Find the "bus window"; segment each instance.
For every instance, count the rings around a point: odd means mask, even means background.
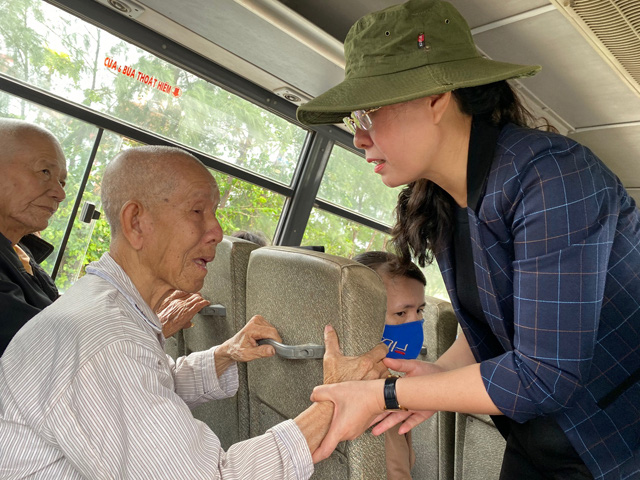
[[[366,163],[362,155],[357,155],[337,145],[332,152],[319,189],[318,197],[327,201],[371,218],[389,227],[394,221],[394,210],[398,194],[402,188],[388,188],[373,171],[373,166]]]

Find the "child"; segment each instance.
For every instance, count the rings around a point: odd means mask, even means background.
[[[425,292],[426,280],[422,272],[415,264],[401,265],[395,255],[381,251],[370,251],[358,255],[353,259],[374,270],[382,279],[386,289],[387,299],[387,308],[385,322],[384,342],[390,344],[390,356],[397,358],[415,358],[419,352],[422,345],[422,321],[425,304]],[[411,479],[410,471],[415,462],[415,455],[411,443],[411,431],[403,435],[398,434],[399,424],[385,433],[385,442],[387,469],[387,479],[397,480],[402,479]],[[406,344],[400,339],[411,338],[415,342]]]

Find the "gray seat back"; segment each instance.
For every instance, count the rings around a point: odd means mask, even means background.
[[[285,344],[323,344],[323,332],[326,324],[332,324],[339,337],[344,355],[359,355],[371,349],[381,340],[386,306],[386,297],[383,283],[374,271],[352,260],[312,251],[287,247],[264,247],[252,252],[248,267],[247,288],[247,317],[260,313],[277,328]],[[310,405],[309,397],[314,386],[323,383],[322,360],[289,360],[276,357],[248,363],[248,374],[250,395],[251,436],[260,435],[278,422],[295,417]],[[331,457],[317,465],[313,479],[371,479],[384,478],[386,470],[384,436],[376,437],[367,432],[356,440],[341,443]]]
[[[247,266],[251,252],[258,248],[256,244],[229,236],[225,236],[222,242],[217,246],[215,260],[208,266],[209,270],[201,294],[214,305],[222,305],[226,311],[226,315],[196,315],[193,321],[194,327],[183,330],[184,354],[205,350],[222,343],[234,335],[245,325],[246,311],[246,282]],[[203,421],[217,434],[225,450],[231,445],[249,437],[249,412],[246,364],[238,363],[239,387],[237,395],[230,398],[207,403],[192,410],[195,417]]]
[[[453,477],[454,465],[454,456],[455,414],[451,412],[439,412],[412,430],[412,437],[413,447],[416,454],[416,462],[412,470],[412,478],[428,480],[448,480]],[[420,360],[434,362],[449,348],[456,338],[458,323],[450,303],[434,297],[425,296],[424,324],[423,328],[426,348],[426,353],[419,356]]]
[[[499,479],[506,443],[504,439],[488,415],[472,415],[456,413],[456,422],[455,479],[464,480],[476,480]]]
[[[490,478],[499,478],[506,442],[504,438],[498,430],[489,415],[470,414],[456,413],[455,430],[455,462],[454,480],[482,480]],[[463,335],[462,328],[458,328],[458,335]]]

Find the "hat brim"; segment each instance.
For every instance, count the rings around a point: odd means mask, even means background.
[[[499,81],[535,75],[542,67],[535,65],[523,65],[493,61],[480,57],[429,65],[384,75],[346,79],[331,89],[298,108],[297,117],[300,122],[309,125],[334,124],[341,123],[344,117],[357,110],[379,107],[404,102],[461,88],[483,85]]]

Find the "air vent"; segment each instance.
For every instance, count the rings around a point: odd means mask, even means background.
[[[636,0],[551,0],[567,17],[590,42],[635,92],[640,96],[640,1]]]
[[[116,11],[121,14],[130,18],[134,19],[140,16],[145,10],[142,6],[132,1],[128,0],[96,0],[100,3]]]
[[[297,90],[290,87],[281,87],[274,90],[273,91],[275,94],[286,99],[287,100],[292,103],[299,106],[306,103],[310,100],[310,97]]]

